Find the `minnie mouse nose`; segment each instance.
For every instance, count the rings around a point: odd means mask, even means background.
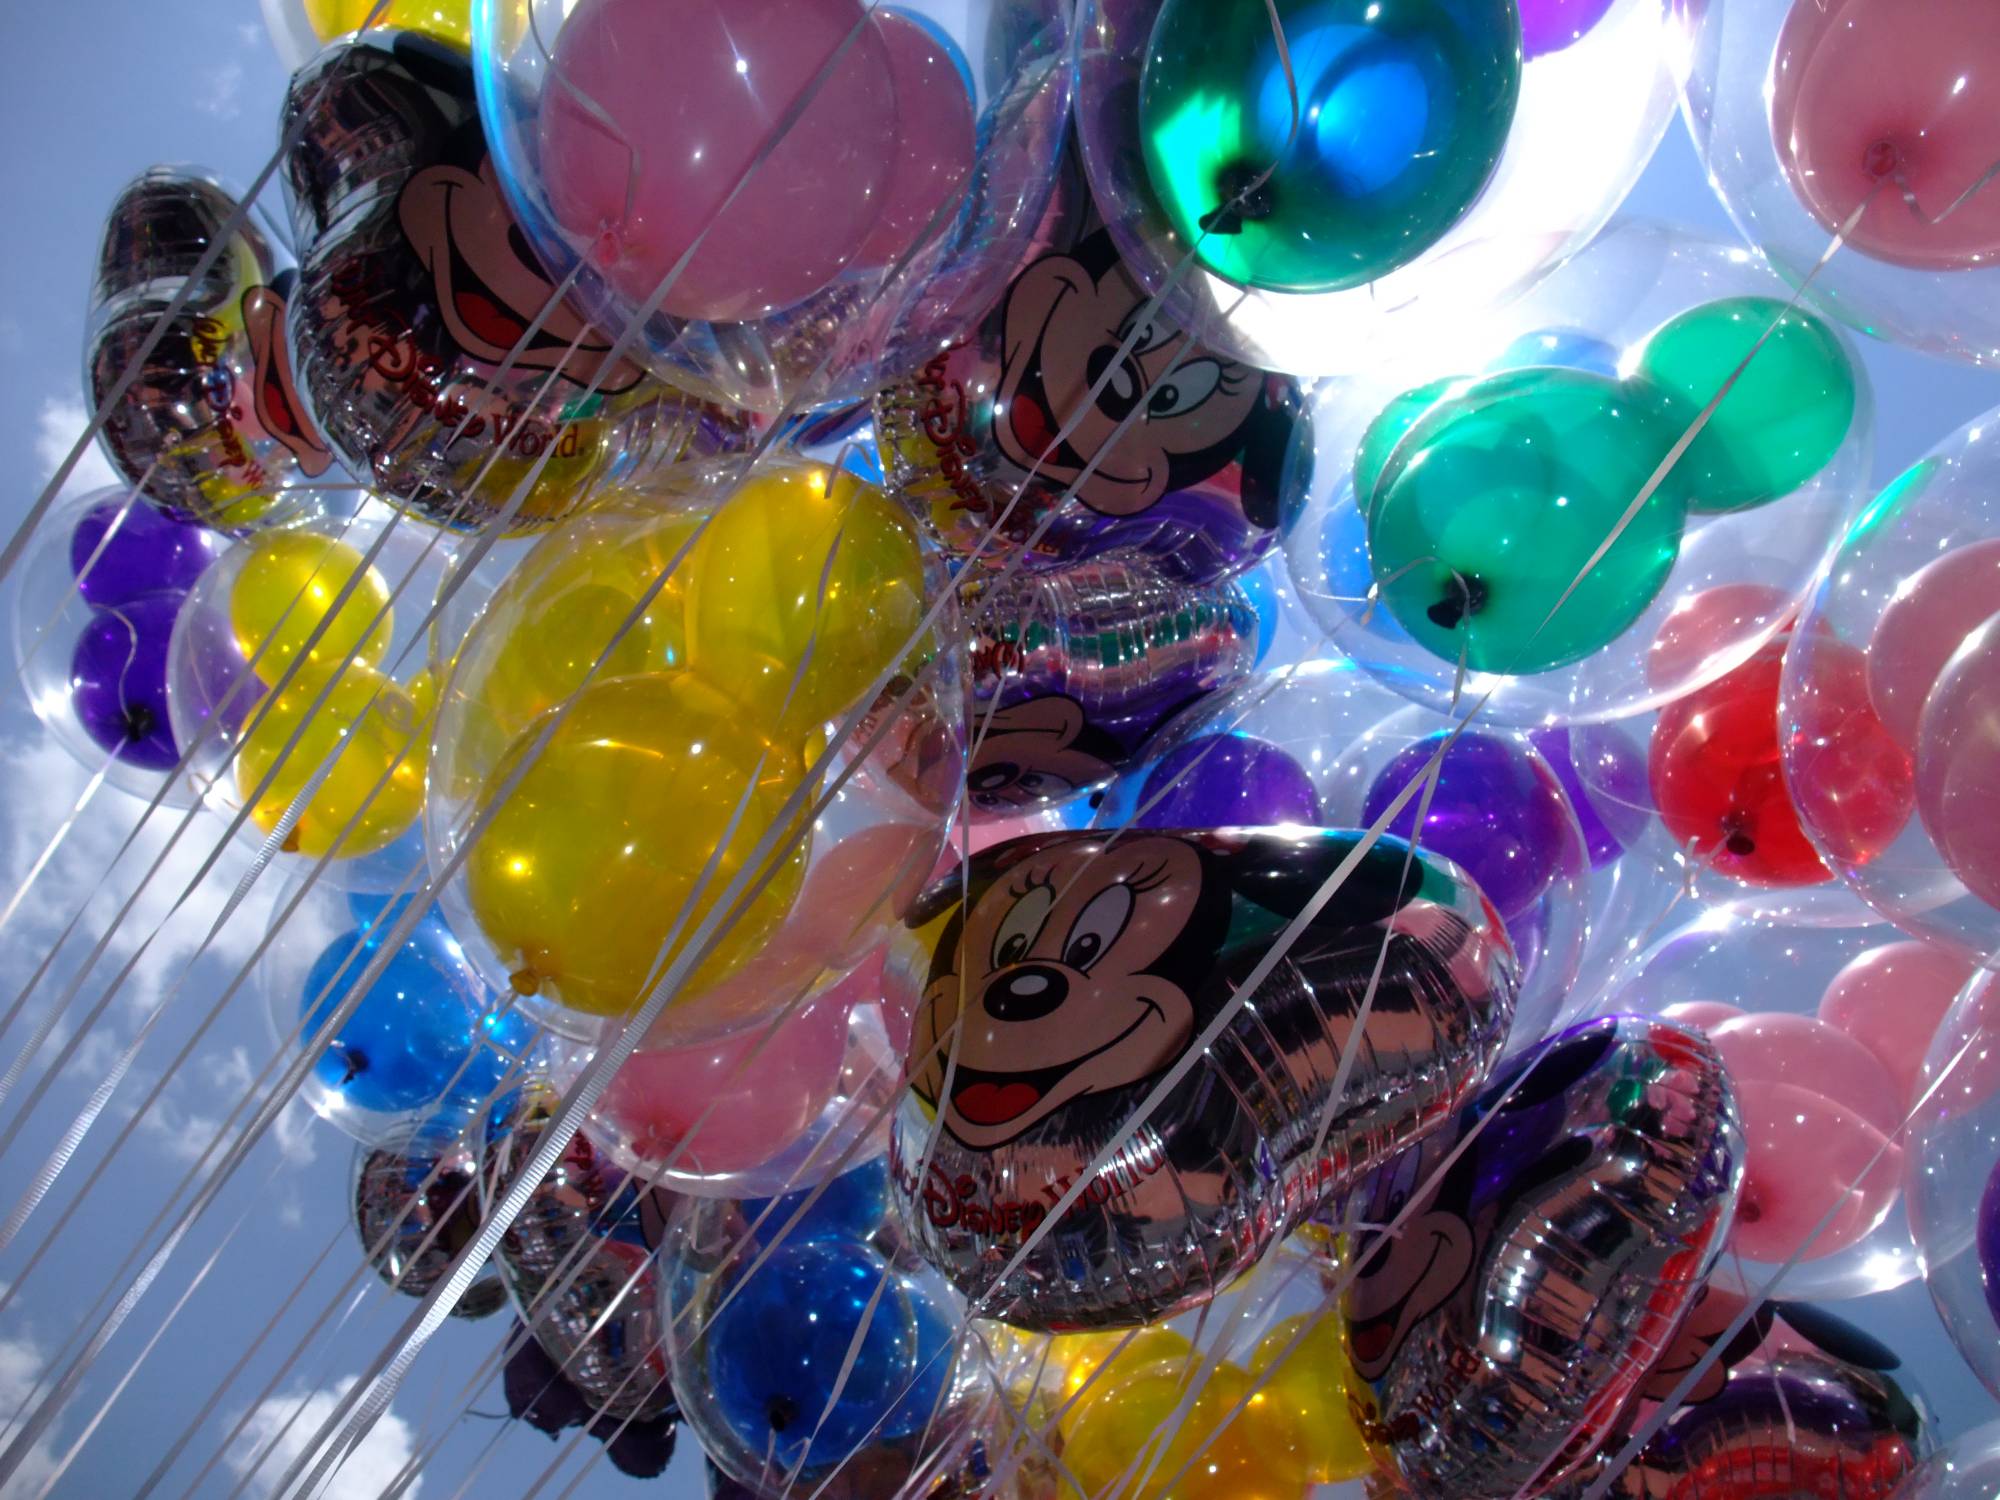
[[[1040,1019],[1061,1007],[1067,1000],[1069,981],[1061,971],[1047,965],[1027,964],[1011,968],[997,975],[986,986],[982,1004],[989,1015],[998,1021],[1017,1022]]]

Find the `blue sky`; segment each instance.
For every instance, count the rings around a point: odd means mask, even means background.
[[[0,25],[0,121],[11,141],[0,157],[0,189],[16,209],[0,219],[0,504],[11,530],[84,420],[79,378],[86,295],[102,212],[121,183],[155,161],[196,163],[246,183],[270,152],[284,75],[252,0],[91,0],[10,6]],[[1,1201],[10,1203],[68,1118],[151,1009],[186,975],[124,1089],[19,1242],[0,1255],[0,1278],[22,1289],[0,1318],[0,1420],[54,1352],[272,1046],[256,997],[240,996],[164,1089],[159,1103],[31,1274],[25,1263],[163,1065],[254,945],[267,896],[240,911],[208,954],[189,962],[235,872],[227,871],[166,927],[0,1166]],[[189,1280],[240,1218],[244,1224],[58,1485],[58,1495],[102,1498],[132,1494],[331,1238],[339,1241],[268,1346],[254,1355],[158,1493],[181,1493],[350,1269],[357,1254],[342,1206],[351,1147],[328,1127],[301,1115],[287,1118],[187,1240],[159,1287],[97,1363],[38,1455],[53,1463],[130,1368]],[[1877,396],[1877,478],[1886,478],[1967,419],[2000,402],[2000,379],[1877,347],[1868,353]],[[101,877],[139,804],[103,797],[0,939],[1,1006],[81,899],[107,914],[126,885]],[[0,704],[0,883],[11,889],[86,778],[39,730],[17,693]],[[501,1321],[447,1328],[426,1353],[367,1452],[332,1493],[344,1500],[371,1495],[411,1447],[451,1418],[446,1402],[504,1331]],[[1849,1306],[1903,1352],[1952,1433],[1992,1416],[1992,1404],[1946,1344],[1921,1287]],[[358,1371],[411,1304],[371,1292],[278,1381],[280,1390],[319,1409]],[[1677,122],[1630,207],[1728,234]],[[537,1433],[510,1430],[474,1490],[483,1496],[523,1492],[557,1450]],[[476,1419],[459,1424],[415,1493],[441,1500],[481,1456],[494,1428]],[[152,896],[123,927],[111,957],[122,960],[165,913],[165,900]],[[690,1441],[657,1496],[701,1495],[698,1460]],[[634,1484],[598,1464],[575,1493],[588,1497],[631,1493]],[[224,1461],[192,1493],[224,1496],[238,1477]],[[192,863],[177,855],[161,888],[176,892]],[[93,452],[82,477],[109,473]],[[249,1429],[273,1430],[261,1412]]]

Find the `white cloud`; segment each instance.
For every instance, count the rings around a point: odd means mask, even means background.
[[[0,1452],[11,1443],[18,1429],[12,1417],[30,1398],[45,1367],[45,1356],[33,1341],[20,1335],[0,1335]],[[33,1443],[20,1464],[0,1487],[0,1500],[24,1500],[39,1493],[54,1475],[60,1460],[55,1424],[51,1424]]]
[[[257,1405],[224,1460],[237,1477],[251,1476],[246,1490],[256,1500],[267,1500],[292,1464],[307,1452],[309,1444],[359,1377],[339,1380],[331,1390],[308,1392],[302,1388],[282,1393]],[[328,1486],[317,1492],[322,1500],[377,1500],[394,1481],[415,1450],[416,1435],[411,1425],[391,1410],[385,1413],[337,1471]],[[401,1492],[409,1500],[417,1500],[423,1481],[420,1475]],[[276,1439],[268,1456],[259,1456]]]
[[[37,414],[35,452],[39,471],[45,480],[53,476],[89,423],[90,414],[80,397],[44,397]],[[64,493],[79,493],[120,484],[119,478],[94,438],[84,451],[64,488]]]
[[[244,65],[240,59],[232,58],[222,64],[208,78],[205,86],[195,91],[193,101],[196,110],[218,120],[233,119],[242,112],[241,96],[245,75]]]
[[[155,1103],[140,1127],[169,1157],[190,1166],[199,1160],[224,1128],[224,1121],[240,1097],[253,1083],[256,1069],[247,1048],[240,1046],[195,1055],[184,1072]],[[267,1137],[286,1158],[301,1166],[314,1158],[314,1127],[309,1112],[295,1098],[287,1101],[272,1123]],[[238,1134],[254,1110],[245,1108],[228,1126],[231,1138]],[[276,1075],[276,1069],[259,1086],[260,1098]],[[226,1143],[210,1159],[219,1159]]]

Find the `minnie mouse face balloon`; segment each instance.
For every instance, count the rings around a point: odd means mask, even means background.
[[[1004,512],[1006,540],[1019,546],[1055,508],[1057,513],[1034,549],[1047,559],[1073,560],[1121,549],[1142,549],[1185,578],[1204,579],[1242,571],[1269,550],[1292,490],[1304,487],[1293,461],[1302,404],[1296,383],[1212,353],[1162,317],[1144,318],[1149,298],[1124,266],[1107,230],[1100,229],[1024,268],[975,336],[936,355],[919,374],[877,397],[876,421],[886,472],[905,500],[930,516],[949,549],[968,554]],[[1108,369],[1111,377],[1092,400],[1091,390]]]
[[[965,898],[955,871],[919,906],[892,959],[890,985],[916,994],[910,1088],[892,1140],[892,1171],[919,1249],[989,1315],[1028,1327],[1057,1329],[1145,1323],[1211,1297],[1323,1199],[1445,1118],[1497,1059],[1512,1015],[1516,968],[1497,915],[1456,867],[1385,838],[1372,847],[1183,1078],[1128,1137],[1124,1129],[1140,1102],[1228,1006],[1277,938],[1355,848],[1359,835],[1326,831],[1223,830],[1137,834],[1054,833],[1004,842],[972,858]],[[1124,1144],[1003,1284],[997,1274],[1113,1138]],[[1332,1081],[1351,1053],[1347,1089],[1336,1098]]]
[[[1741,1177],[1742,1143],[1733,1096],[1720,1059],[1705,1039],[1675,1027],[1634,1018],[1606,1018],[1562,1033],[1524,1055],[1460,1115],[1457,1129],[1438,1133],[1388,1167],[1347,1207],[1349,1222],[1386,1226],[1419,1198],[1390,1241],[1365,1233],[1344,1304],[1351,1363],[1366,1385],[1357,1420],[1407,1491],[1416,1496],[1510,1495],[1552,1485],[1596,1447],[1686,1313],[1724,1241]]]
[[[699,409],[644,378],[638,365],[613,353],[614,335],[587,323],[549,283],[506,207],[476,114],[470,64],[464,53],[418,34],[372,32],[328,51],[293,79],[283,114],[288,128],[304,114],[304,132],[285,160],[285,179],[303,263],[288,327],[301,383],[333,449],[385,493],[437,524],[475,529],[501,511],[541,457],[548,460],[509,525],[512,531],[534,530],[576,507],[611,465],[674,459],[697,434]]]
[[[86,385],[94,404],[103,405],[136,359],[138,376],[107,409],[100,442],[122,477],[183,518],[233,531],[284,517],[283,490],[327,473],[333,458],[297,397],[282,331],[287,289],[295,276],[283,246],[254,215],[224,234],[239,205],[222,185],[186,170],[156,166],[129,184],[113,203],[101,241],[86,355]],[[140,354],[168,306],[184,288],[189,294],[151,348]],[[225,248],[191,288],[188,284],[199,261],[220,240]]]

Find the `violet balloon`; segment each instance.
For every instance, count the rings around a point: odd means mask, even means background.
[[[1566,842],[1561,792],[1548,782],[1519,747],[1491,734],[1465,733],[1443,755],[1420,843],[1466,868],[1504,919],[1523,915],[1542,896],[1559,870]],[[1408,783],[1420,776],[1442,740],[1442,731],[1406,747],[1376,776],[1364,802],[1363,819],[1372,827]],[[1387,827],[1390,833],[1409,839],[1415,826],[1419,793]]]
[[[1650,820],[1645,753],[1627,734],[1611,725],[1595,725],[1573,733],[1567,725],[1531,730],[1529,739],[1548,762],[1571,805],[1585,839],[1593,871],[1615,862],[1645,832]],[[1589,764],[1592,784],[1587,786],[1578,761]]]
[[[1520,0],[1519,9],[1522,28],[1522,56],[1527,60],[1562,50],[1572,45],[1601,20],[1611,7],[1612,0]]]
[[[212,534],[204,528],[176,520],[140,497],[128,500],[108,498],[87,510],[72,529],[69,551],[71,571],[79,593],[94,609],[110,608],[156,592],[183,592],[190,588],[215,555]]]
[[[80,725],[95,743],[129,765],[150,770],[171,770],[179,761],[179,751],[171,730],[167,699],[167,668],[169,643],[184,594],[159,593],[135,597],[115,609],[98,611],[84,627],[71,656],[70,699]]]
[[[1269,743],[1243,734],[1215,734],[1198,737],[1172,750],[1151,769],[1140,792],[1134,826],[1154,828],[1209,828],[1295,824],[1315,825],[1321,821],[1320,804],[1311,779],[1292,757]]]

